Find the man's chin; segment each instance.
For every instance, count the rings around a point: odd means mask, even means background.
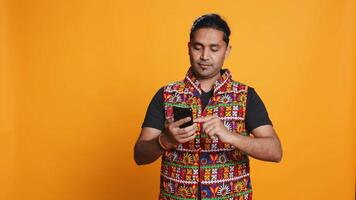
[[[210,79],[214,77],[214,74],[210,73],[200,73],[196,74],[196,77],[199,79]]]
[[[205,69],[198,67],[194,68],[193,67],[193,72],[196,77],[196,78],[201,79],[208,79],[212,78],[217,74],[215,74],[213,69],[211,68],[207,68]]]
[[[193,71],[197,74],[206,75],[210,73],[211,73],[211,69],[210,68],[206,68],[196,67],[198,68],[194,68]]]

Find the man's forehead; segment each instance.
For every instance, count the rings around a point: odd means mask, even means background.
[[[210,28],[203,28],[196,30],[194,34],[191,42],[196,43],[204,44],[208,45],[215,44],[219,44],[224,43],[224,32],[221,31],[216,29]]]

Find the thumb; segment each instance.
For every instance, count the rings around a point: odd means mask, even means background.
[[[165,125],[167,125],[174,122],[172,116],[171,118],[167,118],[165,122]]]

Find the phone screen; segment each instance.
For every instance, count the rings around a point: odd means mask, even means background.
[[[191,120],[188,122],[187,122],[180,126],[180,128],[184,128],[189,126],[193,124],[192,109],[190,108],[185,108],[173,106],[175,107],[173,107],[174,121],[178,121],[179,120],[187,117],[191,117]]]

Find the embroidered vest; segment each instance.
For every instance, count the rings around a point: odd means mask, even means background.
[[[166,151],[162,157],[159,200],[182,199],[198,199],[221,200],[226,199],[237,200],[248,200],[252,199],[252,190],[250,182],[249,169],[249,160],[247,155],[233,146],[222,142],[218,138],[214,139],[209,138],[202,130],[201,123],[198,126],[195,139],[179,145],[176,150]],[[235,134],[249,135],[245,129],[245,119],[247,92],[248,86],[232,80],[230,71],[226,69],[221,76],[215,83],[213,89],[213,96],[204,110],[202,110],[200,97],[201,93],[200,83],[195,78],[190,68],[187,73],[186,78],[182,81],[174,82],[164,87],[164,101],[165,115],[166,119],[173,117],[173,106],[184,107],[191,107],[193,111],[193,118],[208,116],[215,114],[220,118],[228,129]]]

